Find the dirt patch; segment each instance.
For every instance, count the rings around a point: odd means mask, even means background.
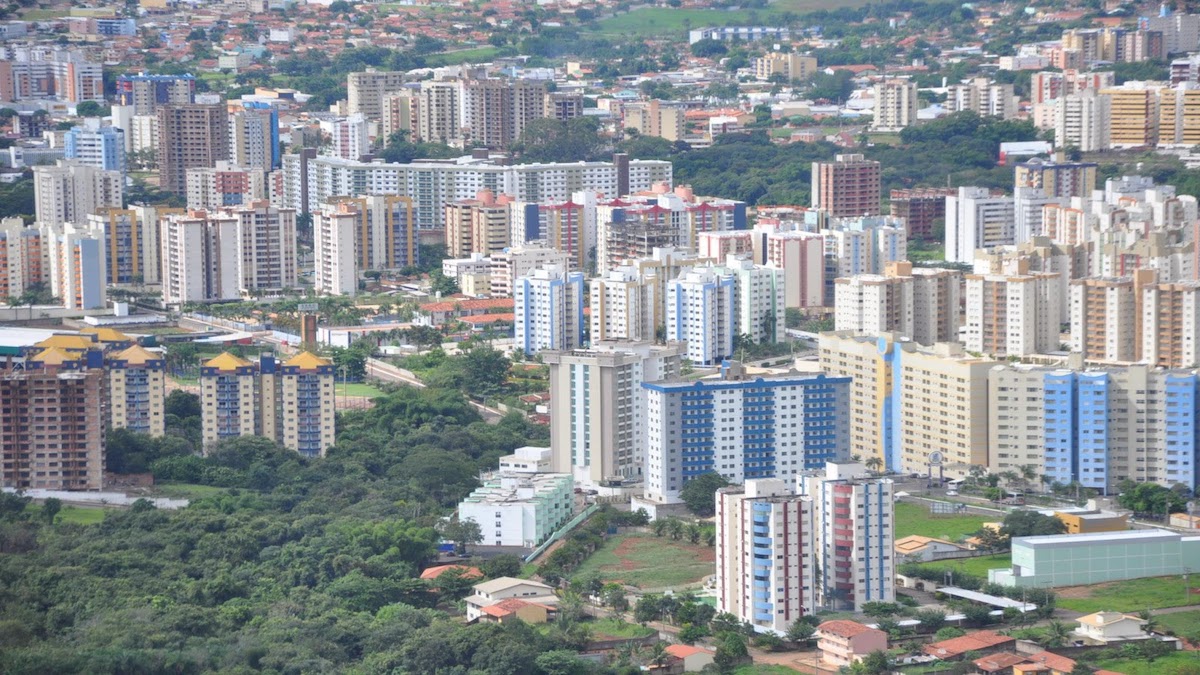
[[[623,559],[632,554],[640,540],[632,537],[626,537],[613,551],[614,555]]]
[[[1058,598],[1075,599],[1084,599],[1092,597],[1094,594],[1112,586],[1112,584],[1097,584],[1099,585],[1066,587],[1055,589],[1055,594]]]

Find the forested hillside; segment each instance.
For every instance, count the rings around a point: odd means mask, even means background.
[[[191,471],[195,482],[232,486],[176,512],[157,510],[144,501],[127,511],[110,510],[100,525],[50,524],[20,498],[6,494],[0,502],[0,673],[392,672],[551,673],[569,654],[538,655],[568,645],[567,638],[544,637],[521,625],[467,627],[433,607],[437,598],[416,575],[435,550],[437,520],[476,483],[477,471],[520,444],[545,443],[545,430],[512,416],[496,425],[485,424],[456,391],[402,389],[383,400],[372,410],[347,413],[341,419],[337,443],[325,459],[306,461],[262,438],[232,440],[204,460],[176,455],[149,462],[159,471]]]

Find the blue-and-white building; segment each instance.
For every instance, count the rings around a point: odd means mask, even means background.
[[[647,435],[646,498],[657,503],[678,503],[685,482],[708,472],[718,472],[732,482],[775,477],[791,480],[803,472],[824,467],[827,461],[843,461],[849,458],[849,401],[851,378],[819,374],[749,375],[739,362],[726,363],[718,380],[643,382],[647,392]]]
[[[697,365],[714,366],[733,355],[734,338],[738,327],[735,303],[735,276],[722,267],[693,268],[666,284],[667,319],[666,324],[667,339],[687,343],[687,350],[684,356]]]
[[[585,287],[583,273],[569,272],[556,264],[533,270],[531,274],[515,279],[513,292],[516,347],[529,356],[544,350],[572,350],[581,346],[585,330],[583,309]]]
[[[87,118],[82,125],[73,127],[64,134],[65,148],[65,158],[96,168],[124,173],[127,169],[124,130],[109,126],[101,126],[100,118]]]

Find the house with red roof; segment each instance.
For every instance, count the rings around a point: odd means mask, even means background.
[[[976,652],[983,655],[993,654],[1007,649],[1014,646],[1016,642],[1015,638],[1008,636],[1001,635],[993,631],[977,631],[977,632],[946,640],[925,645],[923,651],[927,654],[943,660],[955,660],[960,659],[969,652]]]
[[[817,640],[817,649],[821,660],[838,668],[844,666],[848,667],[875,651],[886,651],[888,647],[888,636],[886,632],[851,620],[833,620],[820,623],[814,634]]]
[[[680,662],[683,670],[675,672],[700,672],[708,665],[713,664],[715,660],[715,652],[710,650],[694,646],[681,644],[673,644],[666,648],[667,654]]]
[[[540,624],[548,622],[556,611],[554,607],[544,604],[514,598],[510,598],[489,606],[482,608],[481,613],[477,620],[483,623],[503,623],[516,620],[530,624]]]

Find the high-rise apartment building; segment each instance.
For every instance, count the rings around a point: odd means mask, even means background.
[[[570,271],[568,255],[556,249],[528,247],[514,247],[492,254],[490,265],[490,294],[494,297],[515,297],[515,290],[518,286],[516,280],[521,277],[531,275],[535,269],[554,266]]]
[[[510,244],[510,197],[502,194],[497,197],[491,190],[481,190],[474,199],[467,199],[448,202],[444,205],[447,255],[457,258],[468,257],[474,253],[490,255],[508,248]]]
[[[186,180],[187,170],[193,168],[212,168],[229,157],[230,143],[229,117],[224,106],[219,104],[168,104],[157,107],[158,142],[157,147],[161,186],[165,190],[186,195]]]
[[[48,265],[48,280],[52,294],[62,300],[64,308],[75,310],[100,309],[106,307],[107,293],[107,258],[103,249],[103,238],[89,231],[83,226],[76,226],[68,223],[61,225],[42,224],[41,229],[41,241]]]
[[[540,246],[562,251],[569,256],[568,261],[572,270],[581,270],[585,268],[596,244],[597,230],[597,214],[595,193],[581,192],[564,201],[549,201],[540,203],[516,201],[510,203],[510,243],[514,246]]]
[[[136,433],[162,436],[165,432],[165,398],[166,366],[165,355],[160,352],[152,352],[141,346],[135,344],[107,358],[107,372],[108,404],[110,429],[124,428]]]
[[[521,136],[530,121],[545,116],[546,86],[543,82],[532,80],[487,79],[468,79],[462,83],[463,96],[462,103],[466,142],[473,146],[500,149],[507,148]]]
[[[1022,356],[1051,352],[1059,350],[1062,322],[1062,299],[1058,275],[1047,273],[1037,273],[1024,275],[966,275],[965,347],[968,351],[987,354],[997,357]]]
[[[236,437],[256,435],[269,438],[308,457],[322,456],[334,439],[334,369],[330,361],[305,351],[280,364],[272,356],[263,355],[257,364],[227,352],[206,362],[201,368],[202,437],[206,452],[219,442]]]
[[[919,188],[915,189],[892,190],[890,194],[890,216],[902,220],[909,239],[929,240],[933,238],[935,221],[944,220],[946,215],[946,197],[955,195],[957,191],[950,188]]]
[[[686,482],[705,473],[718,472],[733,483],[762,477],[792,480],[802,472],[824,466],[825,461],[843,461],[849,458],[848,420],[850,379],[822,374],[749,375],[741,362],[724,363],[720,380],[646,382],[642,386],[648,390],[648,437],[646,479],[646,498],[657,503],[676,503]]]
[[[461,145],[463,136],[462,124],[463,104],[463,94],[461,82],[455,81],[434,80],[421,82],[419,92],[419,110],[416,132],[417,141],[436,142],[454,145]]]
[[[814,580],[824,607],[829,609],[861,611],[866,602],[895,602],[894,485],[891,479],[871,479],[863,464],[856,462],[829,462],[821,470],[814,471],[799,479],[804,494],[811,497],[818,536],[817,554],[819,571]]]
[[[272,109],[258,109],[246,108],[231,114],[229,120],[229,131],[230,137],[229,160],[230,164],[256,171],[269,172],[278,167],[280,160],[278,113]]]
[[[368,135],[368,122],[366,117],[358,112],[347,116],[321,122],[322,130],[329,135],[331,140],[328,152],[324,153],[330,156],[355,161],[361,159],[370,152],[370,139]]]
[[[655,321],[655,307],[662,303],[656,294],[657,288],[652,279],[644,279],[633,267],[624,267],[589,281],[590,311],[590,338],[594,342],[605,340],[650,341],[655,339],[658,327]]]
[[[1089,198],[1095,189],[1097,164],[1088,162],[1075,162],[1065,161],[1061,153],[1055,159],[1049,160],[1034,158],[1015,166],[1014,187],[1040,188],[1047,197],[1070,198],[1074,197]]]
[[[407,90],[402,92],[387,94],[382,99],[382,120],[381,124],[382,138],[386,144],[397,133],[401,133],[411,140],[416,140],[419,128],[420,106],[421,100],[416,90]]]
[[[235,208],[229,211],[235,220],[238,243],[238,270],[239,288],[243,296],[272,295],[296,286],[297,279],[296,216],[293,210],[276,208],[263,201]]]
[[[866,159],[860,154],[836,155],[834,162],[816,162],[812,163],[811,198],[813,208],[823,210],[833,217],[853,217],[881,214],[880,163]]]
[[[643,480],[646,460],[648,394],[641,383],[666,380],[679,375],[683,346],[675,343],[662,346],[646,342],[617,342],[595,341],[589,350],[542,352],[542,358],[550,367],[549,383],[551,402],[551,471],[573,474],[576,481],[593,486],[612,480]]]
[[[889,470],[966,476],[971,465],[984,465],[987,460],[987,371],[998,362],[966,356],[960,343],[939,343],[930,348],[899,341],[896,336],[868,337],[839,332],[822,333],[819,339],[819,363],[825,373],[854,379],[850,394],[850,451],[864,458],[881,457]]]
[[[584,278],[581,272],[569,272],[558,266],[550,266],[533,270],[531,275],[516,278],[514,292],[516,343],[528,356],[546,350],[571,350],[581,347],[584,330]]]
[[[785,292],[783,271],[773,267],[757,265],[746,259],[730,257],[722,267],[734,278],[734,314],[736,322],[734,328],[739,336],[747,336],[757,344],[778,343],[785,334]]]
[[[1200,365],[1200,282],[1192,281],[1182,282],[1151,284],[1142,288],[1141,327],[1141,360],[1153,366],[1164,368],[1193,368]]]
[[[760,245],[764,250],[763,259],[766,265],[783,271],[785,298],[784,303],[786,308],[815,308],[824,306],[825,278],[825,242],[820,234],[801,232],[774,232],[763,234],[757,231],[753,234],[765,241]]]
[[[1011,197],[993,196],[986,188],[974,187],[959,187],[957,195],[946,197],[945,226],[946,248],[946,260],[951,262],[970,263],[974,260],[975,250],[1015,244],[1015,204]]]
[[[817,58],[793,52],[788,53],[770,52],[765,55],[754,59],[753,66],[755,78],[762,81],[767,81],[778,75],[786,82],[797,82],[805,80],[813,76],[817,71]]]
[[[1083,152],[1093,152],[1107,150],[1111,145],[1111,132],[1112,120],[1111,97],[1099,94],[1096,88],[1087,88],[1077,93],[1061,96],[1053,101],[1055,141],[1057,147],[1074,147]]]
[[[101,62],[92,60],[84,51],[76,48],[46,45],[19,45],[0,51],[0,100],[16,102],[30,100],[52,100],[73,103],[88,101],[104,102],[103,66]]]
[[[48,261],[44,259],[41,231],[35,227],[27,227],[19,216],[0,220],[0,297],[11,298],[19,298],[35,284],[45,283],[45,267]]]
[[[145,284],[147,270],[158,265],[158,241],[145,238],[146,230],[139,221],[137,212],[128,209],[104,208],[87,217],[86,230],[101,242],[103,254],[106,258],[106,283],[112,285]]]
[[[751,260],[758,265],[764,262],[754,257],[754,233],[748,230],[734,231],[704,232],[697,233],[698,253],[701,257],[724,261],[730,257],[743,258]]]
[[[975,78],[962,84],[950,85],[947,89],[947,100],[944,107],[950,112],[971,111],[983,117],[997,117],[1003,119],[1011,119],[1017,116],[1019,99],[1014,93],[1013,84],[1003,84],[991,82],[988,78]]]
[[[1115,278],[1090,278],[1073,280],[1070,285],[1071,351],[1081,353],[1086,360],[1118,362],[1133,362],[1139,358],[1141,336],[1139,330],[1142,318],[1138,310],[1140,303],[1137,298],[1141,289],[1133,277]]]
[[[710,266],[688,270],[666,284],[666,339],[687,343],[686,358],[698,365],[714,367],[733,354],[734,339],[739,323],[736,304],[736,283],[733,275],[723,268]]]
[[[720,489],[716,496],[716,594],[718,611],[726,612],[756,627],[783,635],[800,617],[817,612],[819,606],[819,585],[817,581],[819,533],[811,498],[796,494],[787,481],[775,478],[749,479],[744,484]]]
[[[357,242],[360,237],[356,236],[361,218],[359,210],[353,202],[344,201],[328,204],[313,214],[314,290],[319,293],[338,296],[355,296],[358,287]]]
[[[378,121],[384,117],[384,100],[387,96],[401,91],[404,87],[404,71],[380,71],[369,69],[364,72],[348,73],[347,78],[347,106],[350,114],[362,114],[367,120]]]
[[[908,336],[913,334],[913,285],[911,277],[875,275],[852,276],[835,279],[835,330],[871,334],[895,332]]]
[[[1108,97],[1110,113],[1110,147],[1115,148],[1155,147],[1159,140],[1159,94],[1164,85],[1152,83],[1131,81],[1119,86],[1100,90],[1100,95]]]
[[[314,284],[317,291],[333,295],[355,295],[359,275],[366,270],[393,270],[416,264],[419,257],[416,239],[416,218],[411,200],[406,197],[371,195],[357,198],[340,198],[329,203],[314,214],[313,225],[316,264]]]
[[[557,92],[546,92],[544,100],[544,110],[542,117],[563,121],[573,119],[584,115],[583,97],[580,93]]]
[[[874,90],[874,116],[872,122],[872,129],[882,132],[897,132],[917,122],[918,94],[916,81],[891,79],[876,84]]]
[[[195,77],[189,74],[181,75],[153,75],[143,73],[122,75],[117,78],[117,97],[120,104],[126,106],[132,106],[134,115],[154,115],[160,105],[189,104],[194,103],[195,85]]]
[[[79,164],[106,170],[124,173],[127,167],[124,134],[123,130],[112,127],[101,127],[99,118],[87,118],[82,125],[73,127],[64,134],[65,158]]]
[[[656,98],[647,103],[626,105],[623,109],[624,118],[622,123],[625,129],[635,129],[640,135],[658,137],[670,141],[682,141],[687,136],[685,110],[678,105],[665,104]]]
[[[186,171],[186,184],[187,208],[191,210],[215,210],[249,204],[255,201],[266,199],[269,195],[266,172],[261,169],[234,165],[220,160],[213,168],[191,168]]]
[[[110,171],[69,161],[60,160],[53,166],[34,166],[34,184],[36,221],[40,224],[59,225],[67,223],[83,224],[89,215],[105,207],[123,208],[124,198],[124,175],[117,171]]]
[[[34,352],[25,360],[24,369],[6,371],[0,378],[0,395],[5,411],[0,427],[0,486],[18,489],[99,490],[103,485],[105,420],[103,354],[95,349],[78,352],[51,346]]]
[[[1188,81],[1160,91],[1159,100],[1159,147],[1190,147],[1200,144],[1200,84]]]

